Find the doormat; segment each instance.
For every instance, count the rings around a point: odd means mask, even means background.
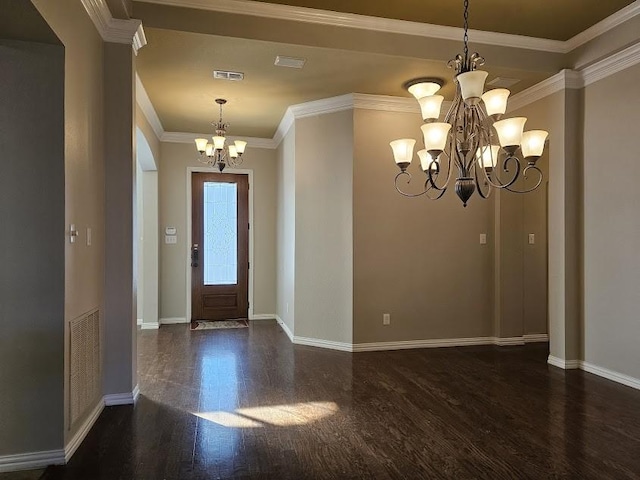
[[[245,320],[223,320],[219,321],[191,321],[191,330],[223,329],[227,329],[248,328],[248,322]]]

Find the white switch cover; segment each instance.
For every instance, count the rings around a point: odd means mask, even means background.
[[[483,245],[487,244],[487,234],[482,233],[484,234],[480,234],[480,244]]]
[[[166,227],[165,230],[165,234],[168,235],[176,235],[177,231],[178,230],[174,227]]]
[[[532,233],[528,235],[528,243],[531,245],[535,244],[535,234],[532,234]]]
[[[165,235],[165,244],[177,244],[177,236],[175,235]]]
[[[91,246],[92,244],[92,229],[89,227],[87,227],[86,232],[86,240],[87,246]]]
[[[390,325],[390,314],[383,314],[383,325]]]

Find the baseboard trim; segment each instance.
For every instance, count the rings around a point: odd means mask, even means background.
[[[249,320],[271,320],[276,319],[276,315],[274,314],[251,314]]]
[[[160,324],[157,322],[153,323],[145,323],[141,324],[141,329],[144,330],[155,330],[159,329]]]
[[[139,318],[137,320],[137,325],[140,326],[143,324],[143,319]]]
[[[139,395],[139,388],[137,384],[131,392],[116,394],[109,394],[104,396],[104,402],[105,406],[109,406],[130,405],[135,403]]]
[[[101,398],[93,410],[65,447],[65,462],[68,462],[91,429],[103,410],[106,402]]]
[[[11,472],[44,468],[50,465],[65,465],[65,450],[60,450],[55,450],[0,456],[0,473],[7,472]]]
[[[540,343],[549,342],[549,335],[547,334],[527,334],[529,335],[524,335],[524,343]]]
[[[493,343],[498,346],[520,346],[525,344],[525,340],[524,336],[520,336],[516,337],[493,337]]]
[[[168,317],[166,318],[160,318],[158,323],[161,325],[180,324],[184,324],[189,323],[186,318],[182,317]]]
[[[286,324],[276,313],[275,318],[277,322],[288,337],[293,344],[294,342],[294,337],[293,333],[289,328],[287,324]]]
[[[293,336],[293,344],[301,345],[317,347],[347,352],[353,352],[353,345],[349,343],[338,342],[318,339],[305,337]]]
[[[604,378],[627,386],[636,389],[640,390],[640,379],[635,378],[612,370],[589,363],[582,360],[580,368],[584,371]]]
[[[388,350],[420,349],[421,348],[438,348],[464,346],[490,345],[495,343],[493,337],[478,337],[476,338],[438,339],[404,341],[365,343],[353,344],[353,352],[383,351]]]
[[[578,369],[580,366],[580,360],[565,360],[555,356],[549,355],[547,363],[553,366],[566,370]]]

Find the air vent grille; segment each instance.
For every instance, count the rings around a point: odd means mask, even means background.
[[[70,326],[70,376],[69,383],[70,393],[69,410],[69,426],[73,425],[79,419],[93,406],[100,395],[101,389],[101,362],[99,310],[96,309],[71,321]]]
[[[278,55],[275,60],[274,65],[284,67],[302,69],[306,63],[306,59],[302,58],[290,57]]]
[[[226,80],[233,81],[242,81],[244,78],[244,73],[238,72],[218,70],[214,70],[213,75],[214,79]]]

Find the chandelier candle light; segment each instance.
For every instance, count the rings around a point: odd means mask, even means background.
[[[226,131],[229,126],[229,124],[223,122],[222,115],[222,107],[228,101],[219,98],[214,101],[219,105],[220,111],[219,121],[211,123],[215,128],[216,135],[212,137],[213,144],[207,138],[199,138],[195,139],[196,147],[199,153],[199,161],[212,167],[216,165],[221,173],[227,164],[233,167],[239,166],[242,162],[242,156],[247,145],[247,141],[235,140],[234,144],[226,145]]]
[[[527,119],[523,117],[500,119],[506,111],[510,90],[500,88],[483,92],[488,72],[476,69],[486,61],[477,53],[469,55],[468,40],[468,22],[469,0],[464,0],[464,52],[448,63],[449,67],[455,69],[456,95],[443,123],[438,121],[444,97],[436,94],[444,83],[438,79],[422,78],[411,81],[404,85],[420,104],[422,116],[425,123],[421,127],[425,147],[417,152],[422,170],[426,176],[424,191],[415,194],[403,192],[398,185],[399,179],[404,176],[409,184],[412,176],[407,170],[411,163],[416,140],[410,139],[401,139],[390,142],[395,161],[400,170],[395,179],[395,185],[398,192],[407,197],[416,197],[424,195],[433,200],[441,198],[450,184],[454,168],[458,169],[454,187],[465,208],[470,197],[477,190],[481,198],[488,198],[493,188],[503,189],[516,193],[528,193],[539,187],[543,178],[542,172],[536,165],[537,160],[542,156],[548,132],[541,130],[523,131]],[[536,173],[537,179],[534,186],[520,190],[513,186],[519,178],[527,179],[530,172]],[[519,150],[523,160],[516,156]]]

